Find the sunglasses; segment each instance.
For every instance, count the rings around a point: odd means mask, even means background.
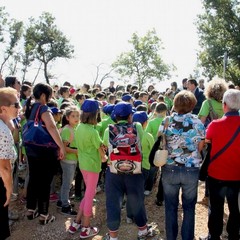
[[[9,105],[12,106],[13,106],[17,109],[21,108],[21,106],[19,102],[15,102],[15,103]]]

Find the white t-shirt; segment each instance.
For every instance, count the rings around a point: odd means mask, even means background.
[[[13,164],[17,157],[17,154],[14,146],[14,142],[12,134],[10,130],[6,124],[1,120],[0,121],[0,161],[6,160],[10,160],[11,162],[11,164]],[[1,178],[1,174],[0,176]]]

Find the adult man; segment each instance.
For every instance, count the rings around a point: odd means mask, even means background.
[[[194,79],[189,79],[187,82],[187,90],[191,91],[195,96],[197,100],[197,103],[195,107],[192,112],[192,113],[197,115],[200,110],[202,103],[205,99],[204,93],[203,90],[201,90],[198,86],[198,84],[196,80]]]
[[[223,229],[223,223],[224,205],[225,197],[227,198],[229,213],[227,224],[228,239],[233,240],[239,240],[240,216],[238,205],[238,195],[240,187],[240,158],[239,160],[240,152],[240,118],[239,114],[240,104],[240,90],[230,89],[223,94],[223,110],[225,114],[221,119],[215,120],[209,124],[206,136],[206,141],[212,143],[212,149],[210,155],[210,159],[219,152],[221,151],[221,154],[216,157],[214,161],[210,162],[208,170],[208,175],[210,199],[211,210],[210,212],[208,224],[209,231],[209,235],[208,239],[219,240]]]
[[[114,86],[114,81],[110,81],[110,86],[108,88],[109,92],[114,93],[116,90]]]

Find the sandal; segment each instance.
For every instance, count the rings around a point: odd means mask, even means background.
[[[42,225],[46,225],[47,224],[55,221],[56,219],[56,217],[52,215],[47,214],[47,215],[40,214],[40,218],[41,217],[45,219],[39,219],[39,223]]]
[[[28,209],[28,213],[29,213],[31,214],[27,214],[27,216],[28,220],[32,220],[38,217],[39,215],[39,213],[37,209],[33,210],[32,209]]]

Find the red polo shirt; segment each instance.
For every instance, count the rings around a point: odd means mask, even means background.
[[[216,179],[223,180],[231,180],[233,181],[240,180],[240,132],[232,144],[217,158],[211,163],[208,169],[208,175]],[[209,124],[206,135],[206,139],[210,140],[212,144],[211,157],[212,157],[228,143],[234,134],[236,130],[240,127],[240,117],[238,112],[229,112],[222,118],[214,121]]]

